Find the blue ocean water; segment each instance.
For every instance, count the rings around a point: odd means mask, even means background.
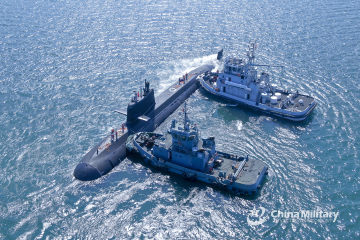
[[[360,238],[359,136],[360,90],[359,84],[360,44],[360,3],[356,1],[288,1],[197,1],[142,1],[14,0],[2,0],[0,4],[0,154],[0,239],[229,239],[256,238],[279,239],[325,239]],[[126,159],[109,174],[93,182],[82,182],[75,180],[72,174],[77,164],[88,151],[108,134],[110,129],[121,124],[126,118],[113,113],[113,109],[125,107],[131,95],[146,78],[156,90],[156,94],[192,68],[211,62],[220,46],[230,53],[244,54],[249,40],[258,40],[257,61],[266,64],[285,65],[285,70],[270,69],[274,83],[286,89],[295,89],[313,95],[319,103],[308,119],[300,123],[289,122],[246,109],[229,107],[198,89],[187,101],[192,121],[199,123],[203,136],[215,135],[220,150],[253,156],[265,162],[271,168],[259,195],[255,197],[241,197],[212,188],[204,184],[185,181],[180,177],[162,172],[143,164],[141,159]],[[277,218],[271,211],[298,212],[303,210],[339,213],[338,218]],[[164,131],[172,117],[178,116],[176,111],[157,131]],[[265,210],[264,215],[250,215],[252,209]],[[250,224],[261,220],[259,225]]]

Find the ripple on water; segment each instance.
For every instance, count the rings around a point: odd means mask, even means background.
[[[0,48],[2,55],[0,62],[0,137],[1,165],[0,182],[0,238],[44,238],[61,236],[65,238],[156,238],[204,238],[208,239],[225,238],[326,238],[359,237],[358,222],[359,163],[358,159],[359,139],[358,117],[359,113],[358,60],[359,46],[358,31],[353,27],[359,25],[359,4],[355,1],[309,1],[302,5],[284,0],[276,3],[261,2],[256,6],[251,2],[226,2],[210,1],[205,6],[202,1],[186,2],[97,2],[10,2],[0,2]],[[218,150],[244,155],[248,154],[266,163],[270,170],[260,194],[255,197],[240,197],[211,188],[205,184],[188,182],[176,175],[160,172],[142,163],[141,159],[127,159],[106,176],[90,183],[82,183],[74,180],[72,173],[79,160],[114,127],[125,121],[125,117],[112,114],[114,109],[125,107],[132,91],[137,90],[145,77],[158,94],[186,72],[197,66],[210,63],[219,46],[230,52],[243,54],[249,40],[258,39],[258,63],[286,66],[283,71],[275,68],[258,70],[269,70],[276,84],[286,89],[297,89],[316,97],[318,104],[311,116],[302,123],[293,123],[237,107],[233,108],[201,91],[197,91],[187,100],[191,119],[199,124],[203,136],[216,136]],[[297,211],[304,210],[339,211],[340,215],[336,223],[319,220],[280,221],[270,216],[270,210]],[[268,218],[261,226],[249,227],[247,220],[249,209],[264,207]],[[172,119],[179,116],[177,111],[156,131],[164,132]]]

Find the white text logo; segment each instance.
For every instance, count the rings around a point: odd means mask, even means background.
[[[326,220],[334,222],[336,221],[339,215],[339,212],[322,211],[308,210],[302,210],[294,212],[292,211],[288,211],[275,210],[271,211],[270,216],[275,219],[282,220],[288,220],[292,221],[296,219],[301,220]],[[248,211],[250,212],[247,218],[247,221],[250,226],[255,226],[260,225],[269,219],[265,215],[266,209],[262,207],[259,207],[259,210],[254,207],[253,210]]]

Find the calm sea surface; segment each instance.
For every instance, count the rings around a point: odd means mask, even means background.
[[[360,238],[360,164],[359,160],[360,108],[360,2],[351,0],[273,1],[198,1],[162,1],[32,0],[1,0],[0,8],[0,239],[240,239],[244,238],[291,239],[349,239]],[[114,108],[125,108],[133,90],[137,90],[146,78],[158,94],[183,74],[200,65],[212,62],[219,47],[223,47],[228,53],[244,55],[249,40],[258,40],[257,63],[283,65],[285,70],[269,69],[273,82],[285,89],[297,89],[316,98],[319,104],[308,119],[300,123],[289,122],[246,109],[230,107],[199,89],[187,100],[192,121],[199,123],[203,136],[216,136],[218,149],[238,154],[248,154],[265,162],[270,170],[260,194],[255,197],[241,197],[212,188],[205,184],[189,182],[178,176],[165,173],[143,164],[140,158],[126,159],[105,177],[92,182],[81,182],[73,178],[73,171],[81,158],[113,128],[125,121],[125,117],[113,113]],[[337,218],[279,218],[279,212],[338,212]],[[176,111],[157,131],[163,132],[172,118],[179,117]],[[249,210],[258,210],[258,216]]]

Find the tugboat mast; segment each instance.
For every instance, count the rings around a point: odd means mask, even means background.
[[[249,65],[254,65],[255,57],[255,51],[257,47],[256,41],[254,42],[250,42],[249,49],[247,52],[247,56],[249,60]]]
[[[189,120],[187,116],[187,107],[186,102],[185,100],[184,113],[184,123],[185,125],[188,121],[189,123]]]
[[[185,100],[184,113],[184,130],[190,131],[189,130],[189,124],[190,120],[188,119],[187,112],[187,107],[186,102]]]

